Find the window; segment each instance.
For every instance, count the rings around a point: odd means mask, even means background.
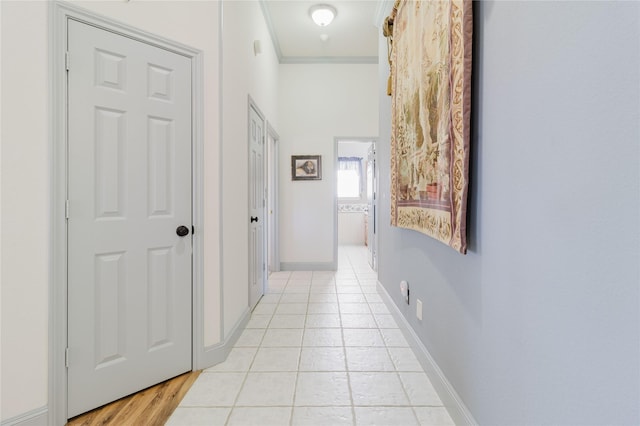
[[[358,157],[338,157],[338,173],[337,177],[338,187],[338,198],[360,198],[362,193],[362,158]]]

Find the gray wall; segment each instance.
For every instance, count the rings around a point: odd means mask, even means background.
[[[380,181],[381,199],[379,263],[379,278],[479,424],[640,424],[639,356],[640,163],[640,2],[492,2],[475,3],[475,61],[470,202],[468,220],[470,248],[466,257],[419,233],[389,226],[390,99],[384,95],[389,64],[381,60]],[[399,281],[409,280],[412,298],[411,307],[401,301]],[[424,302],[424,319],[420,323],[415,316],[415,298]],[[386,56],[386,42],[381,41],[381,58]]]

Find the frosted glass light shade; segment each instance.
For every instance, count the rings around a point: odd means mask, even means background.
[[[310,8],[310,14],[313,21],[319,26],[327,26],[332,22],[335,17],[337,13],[335,8],[331,6],[327,5],[315,5]]]

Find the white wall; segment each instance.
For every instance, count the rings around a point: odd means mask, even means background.
[[[4,420],[47,405],[48,313],[50,201],[50,141],[48,135],[48,7],[45,1],[1,1],[2,61],[2,162],[1,166],[2,198],[1,272],[2,304],[1,416]],[[105,1],[75,2],[76,4],[151,32],[204,51],[204,139],[205,185],[205,341],[208,346],[220,341],[219,294],[219,190],[218,167],[219,162],[218,45],[218,1],[183,2],[125,1]]]
[[[480,425],[640,425],[640,308],[639,304],[640,214],[640,2],[595,2],[475,1],[472,151],[468,213],[469,249],[466,257],[417,232],[389,226],[390,100],[385,93],[388,64],[380,64],[381,124],[379,150],[380,164],[379,279]],[[424,311],[423,321],[417,321],[414,304],[403,303],[397,283],[408,280],[412,299],[422,299]]]
[[[376,137],[378,133],[377,65],[323,65],[285,64],[280,66],[280,127],[279,132],[281,139],[280,162],[280,261],[287,266],[330,263],[334,261],[335,215],[335,137]],[[291,155],[311,155],[322,154],[322,181],[291,181]]]
[[[365,213],[361,212],[338,212],[338,245],[364,245],[365,241]]]
[[[361,157],[365,160],[367,159],[368,151],[371,144],[368,142],[353,141],[343,140],[338,143],[338,155],[342,157],[344,156],[349,157],[354,156]]]
[[[2,282],[2,352],[1,356],[2,384],[2,419],[27,411],[47,404],[48,275],[49,177],[47,123],[47,8],[44,2],[2,2],[2,143],[2,163],[0,170],[2,177]]]
[[[222,206],[223,215],[224,311],[224,328],[226,333],[236,325],[248,308],[248,228],[249,222],[248,197],[248,95],[252,98],[271,125],[278,131],[278,62],[258,1],[226,1],[223,7],[223,75],[224,81],[223,90],[223,180],[225,184]],[[261,55],[254,55],[254,40],[259,40],[262,48]]]

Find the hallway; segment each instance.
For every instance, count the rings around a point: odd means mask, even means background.
[[[280,272],[270,275],[268,291],[256,307],[249,323],[225,362],[203,372],[174,412],[167,425],[392,425],[453,425],[451,419],[389,311],[376,290],[377,275],[368,265],[366,247],[346,246],[339,249],[339,271]]]

